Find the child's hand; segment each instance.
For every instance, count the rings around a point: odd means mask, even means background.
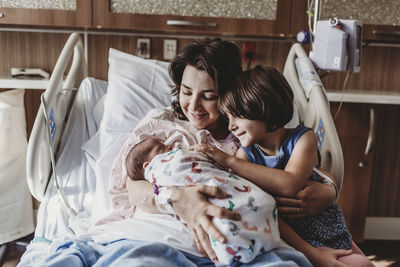
[[[205,154],[213,160],[219,165],[223,167],[224,168],[229,168],[228,159],[234,156],[232,156],[213,146],[208,145],[204,144],[198,144],[188,148],[188,150],[193,151],[201,152]]]

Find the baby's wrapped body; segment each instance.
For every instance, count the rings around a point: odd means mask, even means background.
[[[271,250],[280,246],[280,240],[277,217],[277,207],[274,198],[250,182],[242,178],[223,170],[217,168],[209,159],[206,155],[198,152],[181,149],[177,149],[166,153],[157,155],[145,169],[145,179],[158,186],[192,186],[201,184],[206,185],[217,186],[230,195],[227,199],[209,199],[212,204],[241,213],[242,221],[233,221],[224,219],[214,218],[213,222],[218,229],[227,239],[226,243],[222,244],[211,238],[211,243],[221,265],[229,264],[234,260],[246,263],[250,262],[261,252]]]

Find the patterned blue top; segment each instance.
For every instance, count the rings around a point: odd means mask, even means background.
[[[350,249],[352,244],[352,237],[346,226],[345,220],[341,209],[336,203],[324,209],[319,213],[311,217],[295,219],[284,219],[293,229],[300,236],[306,241],[315,247],[323,246],[338,249]],[[257,144],[249,147],[241,147],[245,153],[249,162],[283,170],[285,167],[299,138],[307,131],[312,130],[312,129],[299,125],[288,136],[280,148],[278,155],[272,156],[268,156],[261,150]],[[318,174],[313,171],[309,180],[322,182],[322,178]]]

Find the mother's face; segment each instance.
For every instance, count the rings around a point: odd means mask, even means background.
[[[217,104],[218,102],[218,90],[215,83],[207,73],[206,71],[201,71],[192,66],[188,65],[184,70],[179,95],[179,101],[183,112],[189,121],[191,125],[198,129],[207,129],[211,131],[216,129],[218,125],[219,113]]]

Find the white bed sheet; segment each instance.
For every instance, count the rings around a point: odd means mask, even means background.
[[[102,98],[105,94],[107,89],[107,82],[91,78],[87,78],[82,82],[71,110],[70,118],[65,128],[60,149],[61,153],[56,166],[57,175],[63,192],[69,204],[74,210],[79,212],[77,217],[83,218],[88,216],[92,205],[93,196],[96,188],[96,184],[95,173],[93,167],[93,163],[90,159],[94,157],[95,147],[99,145],[92,140],[92,143],[84,144],[95,135],[98,129],[103,110],[102,105]],[[54,184],[54,175],[50,181],[44,198],[39,208],[35,236],[47,240],[63,239],[67,237],[75,238],[68,226],[68,214],[65,208],[61,202]],[[92,153],[87,153],[85,148],[87,148]]]

